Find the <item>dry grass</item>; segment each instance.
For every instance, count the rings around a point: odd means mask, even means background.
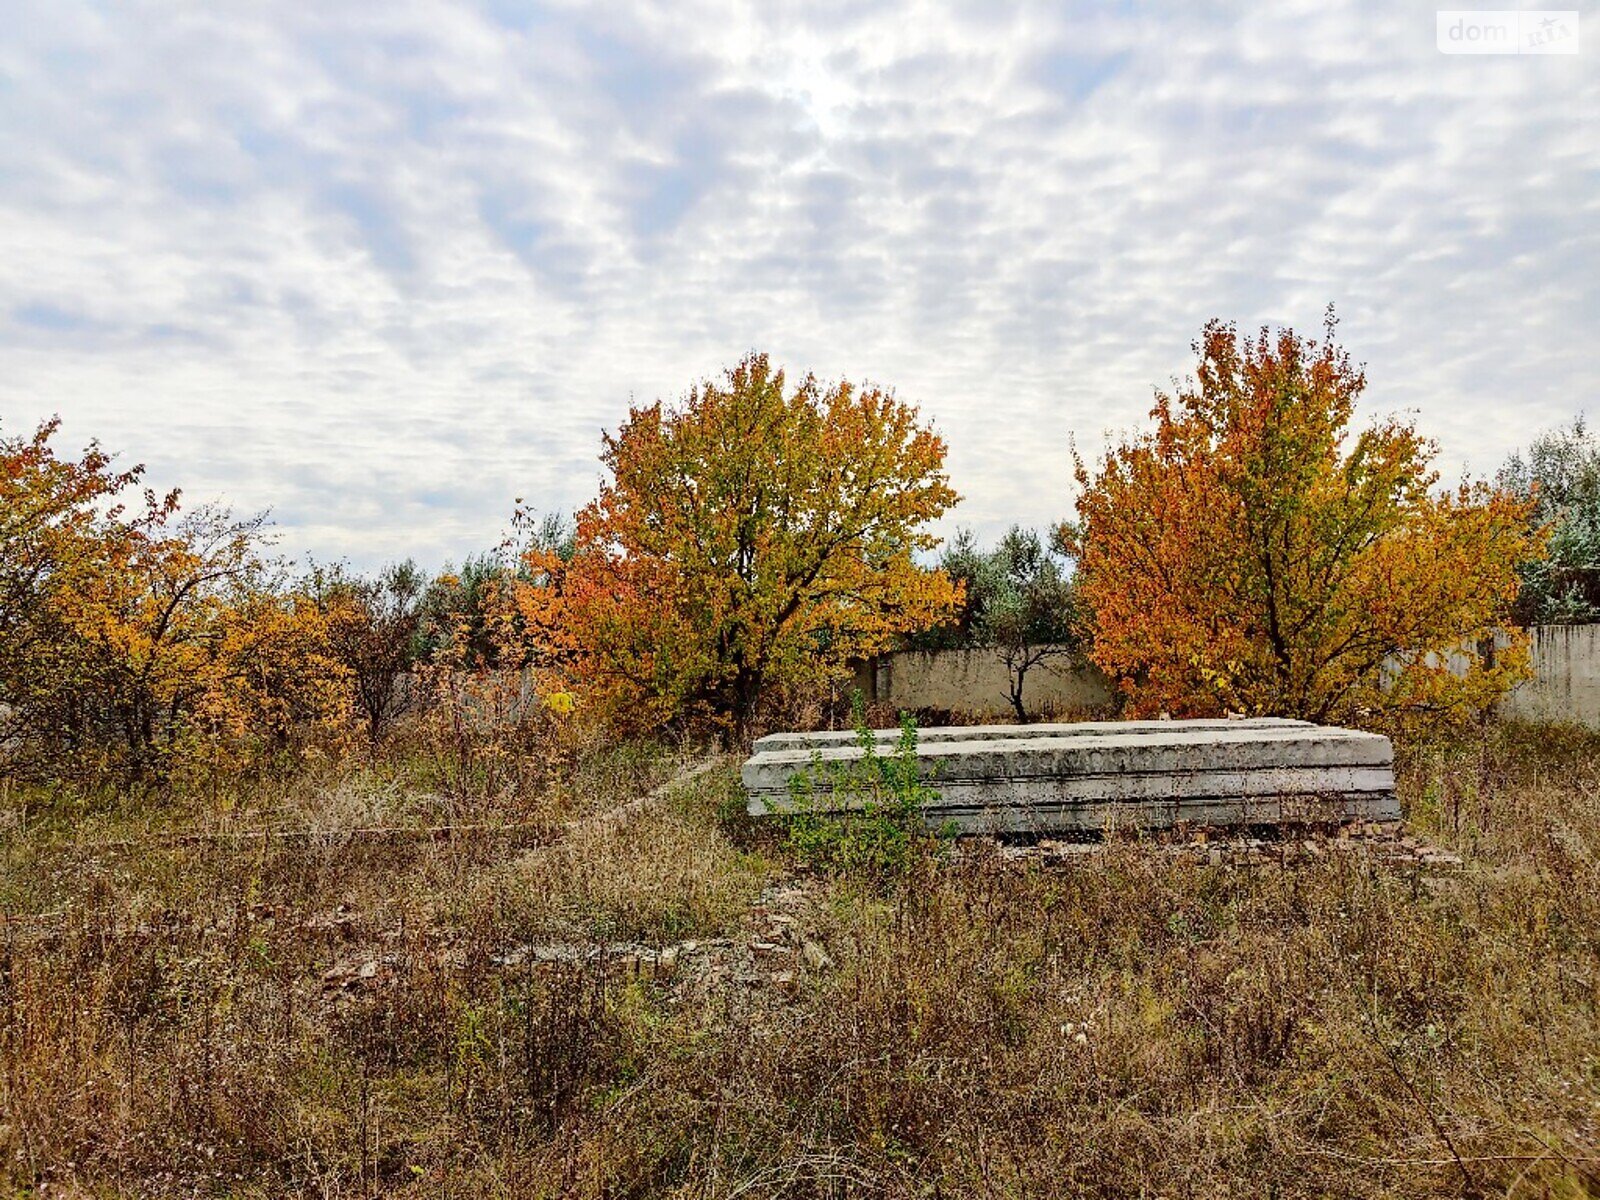
[[[557,843],[531,851],[502,869],[487,874],[474,891],[468,911],[492,914],[506,934],[538,940],[666,943],[735,929],[760,892],[767,866],[760,856],[736,850],[717,828],[705,791],[685,796],[679,793],[622,821],[583,822]],[[709,788],[727,790],[726,772]]]
[[[1435,876],[1342,857],[1291,868],[1209,868],[1120,845],[1072,867],[1047,869],[965,854],[955,865],[924,860],[888,895],[843,881],[799,878],[778,850],[719,818],[737,792],[729,773],[707,777],[647,811],[554,839],[562,823],[640,795],[673,764],[641,753],[584,758],[520,801],[515,821],[549,826],[548,843],[532,850],[495,831],[399,842],[340,837],[339,827],[430,823],[451,815],[397,771],[322,777],[239,802],[117,806],[7,795],[0,870],[0,1170],[13,1188],[51,1194],[427,1195],[1576,1196],[1600,1194],[1600,736],[1568,730],[1505,726],[1467,744],[1409,750],[1401,776],[1413,827],[1464,855],[1461,872]],[[174,843],[174,830],[315,825],[314,840]],[[650,970],[619,942],[678,947]],[[530,945],[565,948],[550,962],[525,952]]]

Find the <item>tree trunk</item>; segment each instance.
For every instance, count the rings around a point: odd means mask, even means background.
[[[1019,724],[1029,724],[1030,720],[1023,702],[1023,690],[1028,664],[1010,667],[1010,700]]]
[[[735,747],[743,747],[750,739],[757,714],[762,675],[753,669],[741,665],[736,672],[733,687],[733,738]]]

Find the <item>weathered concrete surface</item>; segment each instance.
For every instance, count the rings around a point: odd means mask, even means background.
[[[1502,703],[1500,712],[1525,719],[1579,722],[1592,727],[1600,727],[1600,625],[1540,626],[1533,629],[1532,664],[1535,676],[1517,686]]]
[[[1102,830],[1109,826],[1167,827],[1176,824],[1228,825],[1398,818],[1389,739],[1359,731],[1265,718],[1246,721],[1089,722],[1064,725],[952,727],[918,731],[919,776],[939,793],[925,812],[930,825],[952,822],[967,832],[1040,833]],[[863,752],[852,733],[776,734],[758,741],[742,772],[753,816],[792,808],[790,780],[798,773],[810,774],[819,808],[831,804],[830,772],[860,760]],[[890,749],[899,731],[875,731],[880,754]]]
[[[1190,730],[1214,730],[1312,728],[1311,723],[1287,718],[1218,719],[1189,720],[1093,721],[1067,723],[1003,724],[919,728],[917,735],[919,746],[949,741],[1030,740],[1104,734],[1110,731],[1125,735],[1168,734],[1179,728]],[[854,746],[859,742],[859,734],[852,730],[770,734],[754,741],[752,755],[785,751]],[[877,746],[892,745],[900,738],[900,729],[871,730]]]
[[[1003,663],[992,650],[953,650],[933,652],[897,651],[860,665],[856,682],[867,698],[900,708],[976,712],[1009,710],[1008,677]],[[1570,626],[1552,625],[1533,627],[1532,677],[1517,686],[1498,706],[1502,714],[1526,719],[1577,722],[1600,728],[1600,624]],[[1026,700],[1031,707],[1051,705],[1092,709],[1109,704],[1113,696],[1108,681],[1091,666],[1075,665],[1068,659],[1056,659],[1034,669],[1027,677]],[[1451,670],[1463,670],[1482,653],[1474,646],[1449,657]]]
[[[902,708],[938,709],[951,712],[1009,712],[1010,672],[998,651],[980,648],[926,652],[905,650],[884,654],[859,665],[855,684],[868,699]],[[1045,659],[1026,673],[1023,697],[1029,709],[1100,709],[1110,704],[1114,696],[1108,679],[1092,665],[1065,656]]]

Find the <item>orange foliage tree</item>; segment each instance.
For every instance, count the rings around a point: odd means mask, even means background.
[[[177,492],[129,505],[122,496],[140,478],[140,468],[116,472],[109,457],[93,446],[77,461],[57,456],[50,444],[57,427],[52,420],[29,438],[0,439],[0,731],[0,771],[55,775],[157,777],[188,767],[237,769],[312,733],[340,733],[350,711],[349,676],[329,651],[326,618],[311,598],[284,591],[262,552],[261,520],[236,521],[213,509],[180,516]]]
[[[340,734],[351,709],[350,677],[330,648],[326,615],[311,597],[282,590],[261,553],[261,519],[235,521],[221,510],[203,509],[178,518],[174,499],[166,512],[138,529],[113,526],[104,531],[100,559],[54,605],[66,634],[57,651],[64,666],[49,697],[57,712],[73,711],[80,741],[99,746],[122,772],[138,776],[165,775],[180,765],[234,770],[284,749],[308,733]]]
[[[792,388],[764,355],[750,355],[718,381],[695,387],[679,405],[635,407],[618,433],[605,436],[603,458],[612,478],[577,518],[576,552],[570,564],[541,563],[563,605],[568,650],[585,690],[650,721],[711,714],[742,735],[752,724],[768,685],[808,686],[836,673],[848,656],[878,651],[898,632],[927,627],[952,611],[957,592],[947,575],[918,566],[913,555],[937,544],[924,527],[957,500],[944,471],[945,443],[918,421],[918,410],[879,388],[821,384],[810,375]]]
[[[117,497],[137,482],[141,469],[115,470],[110,456],[92,444],[78,460],[59,456],[50,442],[60,426],[58,418],[43,422],[29,437],[0,437],[0,745],[10,744],[26,732],[30,714],[25,701],[41,684],[38,671],[48,671],[62,627],[53,601],[78,587],[101,557],[104,527],[124,518]]]
[[[1292,330],[1241,338],[1233,325],[1213,320],[1195,345],[1199,377],[1173,395],[1157,392],[1154,430],[1110,449],[1094,473],[1075,453],[1079,521],[1068,537],[1078,555],[1077,596],[1093,617],[1093,660],[1120,684],[1135,714],[1209,715],[1237,711],[1329,721],[1445,719],[1481,711],[1527,673],[1527,635],[1503,626],[1517,588],[1516,564],[1539,554],[1538,537],[1528,532],[1526,502],[1478,483],[1435,492],[1434,446],[1407,423],[1387,420],[1350,437],[1349,424],[1366,375],[1335,342],[1331,308],[1322,340],[1298,338]]]

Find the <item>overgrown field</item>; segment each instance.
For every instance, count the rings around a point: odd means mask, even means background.
[[[1508,725],[1464,743],[1406,749],[1402,788],[1413,830],[1464,857],[1460,871],[1426,873],[1342,854],[1289,867],[1202,866],[1123,842],[1063,867],[1020,863],[979,848],[917,854],[899,878],[824,875],[739,817],[736,775],[728,763],[610,817],[686,766],[686,755],[648,746],[585,751],[511,800],[438,795],[403,758],[214,795],[177,797],[0,792],[0,1178],[21,1194],[649,1196],[1580,1196],[1600,1194],[1600,735]]]

